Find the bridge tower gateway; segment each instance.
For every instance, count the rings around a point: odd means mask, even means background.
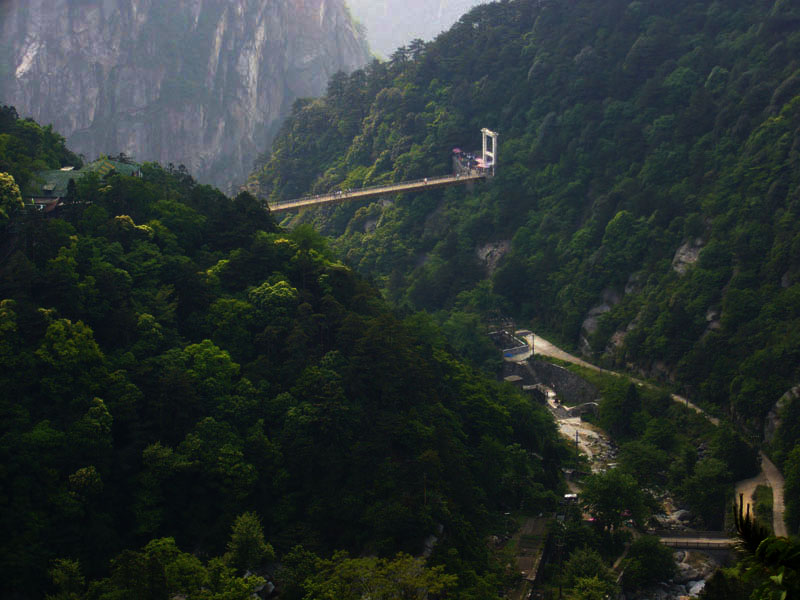
[[[483,144],[482,155],[483,163],[487,168],[491,167],[491,174],[495,176],[497,160],[497,143],[498,134],[486,128],[481,129],[483,137]]]

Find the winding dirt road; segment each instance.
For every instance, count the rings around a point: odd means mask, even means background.
[[[776,536],[787,536],[788,534],[784,521],[784,478],[780,472],[764,453],[760,451],[761,463],[761,473],[754,478],[741,481],[736,484],[736,494],[745,493],[745,501],[753,505],[753,492],[758,484],[767,484],[773,489],[773,528]],[[533,333],[525,332],[524,337],[533,350],[532,354],[538,354],[561,360],[600,372],[616,376],[623,376],[619,373],[598,367],[568,353],[557,347],[550,342]],[[676,394],[671,394],[672,399],[702,415],[715,426],[719,426],[719,419],[708,414],[684,397]],[[652,384],[627,376],[633,381],[651,388],[656,388]]]

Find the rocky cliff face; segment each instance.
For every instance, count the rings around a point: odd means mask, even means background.
[[[416,38],[429,40],[448,28],[473,7],[488,0],[347,0],[353,14],[366,28],[370,46],[379,54],[388,57],[399,47]]]
[[[89,157],[124,152],[140,161],[149,160],[186,165],[195,177],[226,189],[244,181],[255,157],[264,150],[282,117],[297,97],[320,95],[333,72],[357,68],[369,59],[365,42],[352,23],[343,0],[5,0],[0,3],[0,103],[15,105],[21,114],[49,124],[66,136],[72,149]]]

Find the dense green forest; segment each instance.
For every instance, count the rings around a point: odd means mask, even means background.
[[[681,388],[711,411],[726,414],[754,442],[763,442],[787,474],[789,490],[800,490],[800,401],[785,402],[778,414],[780,426],[763,440],[767,412],[800,380],[800,52],[800,7],[786,0],[661,2],[511,0],[479,6],[434,41],[397,49],[390,61],[332,79],[324,99],[300,101],[250,180],[267,198],[283,199],[304,193],[448,173],[452,147],[477,148],[481,126],[500,131],[498,175],[488,183],[396,198],[392,202],[352,203],[297,216],[336,238],[333,245],[354,268],[372,278],[396,307],[442,311],[440,321],[511,315],[614,368],[626,368]],[[479,259],[479,251],[511,244],[498,266]],[[788,507],[791,531],[800,532],[800,500]]]
[[[617,369],[628,369],[676,387],[734,424],[717,429],[661,394],[617,380],[603,380],[599,422],[619,443],[619,468],[585,478],[582,505],[596,517],[594,527],[582,522],[579,508],[562,533],[568,559],[557,579],[571,599],[601,598],[618,590],[608,564],[621,552],[623,512],[640,526],[656,508],[652,494],[669,489],[707,525],[720,525],[731,481],[753,474],[756,444],[763,444],[784,470],[789,531],[800,533],[800,401],[789,394],[776,414],[778,426],[764,437],[767,413],[800,376],[800,9],[787,0],[712,2],[510,0],[479,6],[430,44],[417,41],[355,73],[335,75],[324,98],[298,101],[271,151],[260,157],[249,189],[231,199],[177,169],[142,164],[142,178],[88,174],[71,186],[63,207],[48,216],[24,204],[25,191],[38,170],[79,163],[54,131],[0,109],[0,523],[0,594],[13,598],[249,598],[270,573],[283,598],[317,600],[407,597],[497,599],[512,575],[486,544],[488,534],[506,528],[505,511],[554,509],[566,450],[546,410],[486,376],[498,362],[479,325],[507,314]],[[477,146],[481,126],[500,131],[499,174],[484,184],[310,211],[277,225],[264,200],[448,173],[452,148]],[[738,522],[748,558],[708,582],[707,598],[765,598],[798,591],[798,545]],[[652,537],[632,542],[622,586],[634,590],[668,578],[675,565]],[[419,558],[433,535],[430,558]]]
[[[244,191],[232,200],[211,187],[196,184],[186,172],[142,164],[142,177],[84,175],[71,185],[63,206],[48,215],[22,203],[20,192],[40,168],[56,168],[76,161],[59,136],[5,107],[0,125],[2,217],[0,255],[0,593],[5,598],[143,598],[246,598],[265,581],[244,571],[279,561],[284,569],[274,577],[285,598],[361,598],[367,581],[377,599],[379,587],[409,585],[459,598],[494,598],[502,588],[503,569],[492,561],[483,539],[508,509],[552,510],[560,482],[560,461],[567,452],[547,411],[456,358],[444,332],[423,312],[400,320],[370,284],[336,259],[323,238],[306,225],[287,232],[278,227],[263,203]],[[439,539],[428,562],[418,558],[431,534]]]

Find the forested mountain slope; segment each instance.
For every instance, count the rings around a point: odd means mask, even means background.
[[[487,185],[423,194],[365,206],[349,204],[303,216],[338,238],[335,243],[351,264],[380,283],[389,298],[401,306],[482,314],[510,313],[603,360],[677,383],[707,405],[729,413],[758,439],[766,416],[778,399],[800,379],[800,29],[800,7],[788,1],[664,2],[515,0],[477,7],[433,43],[410,47],[387,63],[372,63],[365,70],[333,79],[323,99],[298,103],[270,157],[253,178],[268,197],[292,197],[303,192],[448,173],[451,148],[477,148],[481,126],[500,131],[499,175]],[[787,401],[778,428],[768,441],[780,462],[799,440],[796,402]]]
[[[354,26],[342,0],[271,1],[235,0],[6,0],[0,3],[0,104],[14,104],[19,112],[44,124],[50,123],[68,139],[71,148],[92,160],[100,154],[125,153],[141,161],[183,164],[200,180],[227,189],[241,184],[252,167],[253,157],[265,148],[296,97],[321,94],[331,74],[361,66],[369,59],[366,42]]]
[[[274,557],[292,567],[277,578],[287,598],[303,598],[303,584],[324,586],[325,569],[363,569],[378,577],[409,577],[407,585],[417,585],[422,562],[403,558],[394,563],[315,562],[314,552],[326,558],[335,550],[390,557],[403,550],[420,556],[425,538],[439,536],[431,561],[459,578],[432,576],[431,589],[446,582],[456,598],[493,598],[500,586],[483,541],[487,526],[503,511],[525,506],[553,507],[563,449],[549,413],[455,359],[438,327],[422,314],[403,322],[393,315],[376,290],[333,257],[323,238],[304,225],[289,233],[278,228],[263,204],[245,192],[232,199],[180,172],[145,163],[140,177],[85,175],[72,186],[64,206],[50,215],[23,206],[14,178],[25,182],[36,168],[56,168],[73,160],[61,137],[4,107],[0,118],[0,216],[0,532],[0,595],[5,598],[38,598],[57,589],[61,598],[249,598],[259,578],[242,578],[244,571]],[[110,579],[93,583],[85,597],[85,580],[108,575],[111,560]],[[255,533],[259,520],[275,555]],[[255,551],[241,559],[243,546]]]

